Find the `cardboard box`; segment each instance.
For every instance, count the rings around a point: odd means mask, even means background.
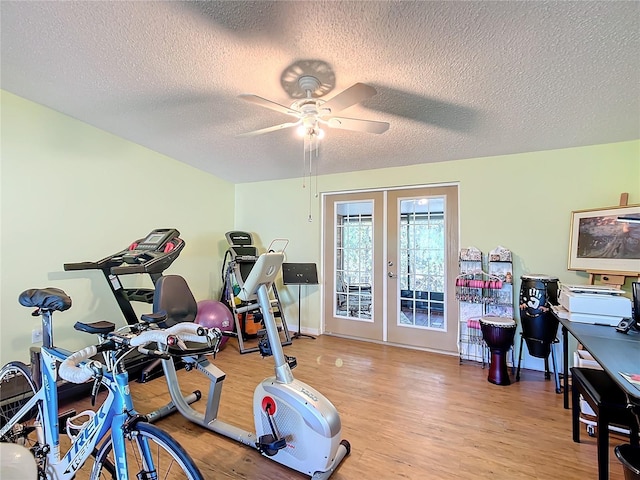
[[[578,349],[574,353],[574,366],[584,368],[590,368],[602,370],[600,366],[590,353],[585,350]]]

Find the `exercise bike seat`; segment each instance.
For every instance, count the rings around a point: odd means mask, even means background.
[[[166,319],[157,323],[161,328],[167,328],[182,322],[194,322],[196,319],[198,307],[195,299],[186,281],[182,276],[176,275],[161,276],[156,283],[155,288],[153,307],[154,312],[161,312],[166,315]],[[203,354],[215,353],[215,347],[208,346],[204,346],[200,343],[189,342],[185,342],[186,350],[169,346],[166,352],[177,357],[196,356]]]
[[[166,328],[170,327],[182,322],[194,322],[196,318],[198,309],[196,301],[184,278],[178,275],[167,275],[159,278],[156,283],[153,304],[153,311],[158,312],[165,311],[168,317],[163,322],[159,322],[159,326]]]

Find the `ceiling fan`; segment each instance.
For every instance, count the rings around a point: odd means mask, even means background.
[[[299,62],[286,69],[283,74],[281,82],[285,90],[294,98],[299,98],[288,107],[256,95],[244,94],[238,97],[255,104],[295,117],[297,120],[249,132],[238,134],[239,138],[259,135],[283,129],[296,127],[299,134],[304,137],[320,139],[324,134],[324,127],[379,134],[388,130],[390,123],[369,120],[341,117],[334,114],[373,96],[377,93],[374,87],[361,83],[357,83],[331,98],[326,100],[320,97],[332,89],[333,73],[318,68],[317,62],[313,64],[306,64]],[[311,73],[305,72],[301,66],[306,67],[313,65],[315,71]]]

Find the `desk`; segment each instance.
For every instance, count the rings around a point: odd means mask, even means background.
[[[616,331],[615,327],[595,325],[575,322],[560,318],[554,313],[562,326],[564,373],[563,379],[564,393],[564,408],[569,409],[569,399],[568,376],[569,369],[568,362],[569,351],[568,344],[568,332],[594,357],[598,363],[626,394],[629,401],[632,405],[635,414],[640,416],[640,389],[623,378],[619,372],[640,373],[640,333],[634,333],[624,334]]]

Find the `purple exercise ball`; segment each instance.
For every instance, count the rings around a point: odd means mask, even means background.
[[[232,331],[234,326],[233,315],[227,306],[221,302],[213,300],[202,300],[197,303],[197,313],[195,323],[204,327],[211,328],[218,328],[222,331]],[[220,349],[222,349],[228,340],[229,337],[224,336],[221,340],[220,345]]]

